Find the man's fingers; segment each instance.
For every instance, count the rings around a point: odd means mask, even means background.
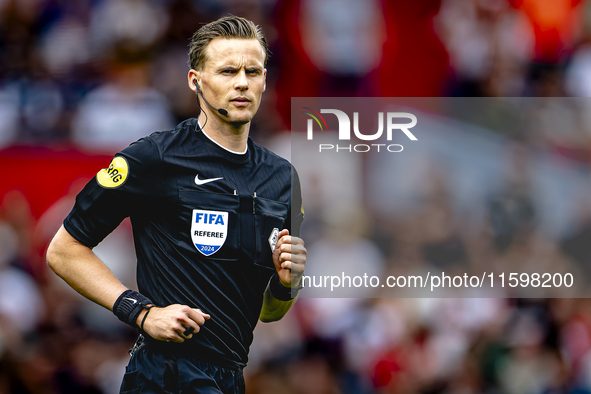
[[[291,236],[286,232],[284,236],[281,236],[277,242],[274,256],[279,264],[281,270],[278,269],[279,276],[282,283],[291,283],[291,284],[299,282],[304,272],[307,258],[307,251],[304,245],[304,241],[300,237]]]
[[[307,252],[302,247],[293,245],[283,245],[280,250],[281,250],[279,257],[279,262],[289,261],[293,261],[299,263],[303,263],[306,259]]]
[[[282,261],[281,268],[291,270],[289,271],[298,272],[303,272],[305,267],[305,265],[301,262],[293,260],[288,260],[283,262]]]
[[[279,249],[282,253],[285,252],[291,253],[292,249],[292,244],[288,243],[285,243],[281,245],[280,244]]]
[[[280,261],[283,262],[289,261],[300,264],[304,264],[307,260],[305,255],[288,253],[282,253],[280,256]]]
[[[281,263],[282,261],[282,267],[284,262],[288,262],[292,261],[292,254],[290,253],[281,253],[279,257],[280,261]]]
[[[307,250],[303,245],[303,241],[297,237],[288,236],[282,239],[287,239],[286,242],[279,246],[280,253],[278,259],[281,268],[292,271],[295,273],[303,272],[307,257]],[[295,243],[288,243],[293,242]]]
[[[195,322],[200,325],[204,325],[205,321],[210,319],[210,315],[203,312],[200,309],[194,308],[188,312],[188,317]]]
[[[145,331],[154,338],[163,341],[180,343],[192,338],[192,336],[200,331],[200,326],[204,324],[206,320],[210,319],[210,315],[203,312],[196,308],[192,308],[186,305],[175,304],[162,308],[154,308],[154,312],[150,314],[145,326]]]
[[[183,331],[179,331],[179,335],[185,340],[191,339],[193,335],[195,332],[195,330],[193,326],[185,327],[184,326],[181,328],[185,329]]]
[[[182,343],[187,338],[184,338],[180,335],[177,332],[177,335],[173,337],[168,341],[170,341],[178,343]]]
[[[200,309],[194,308],[187,310],[187,318],[184,322],[186,327],[182,333],[181,336],[186,339],[190,339],[193,333],[196,333],[200,331],[200,327],[199,326],[204,324],[206,320],[210,319],[210,315],[203,312]]]
[[[199,326],[196,322],[191,319],[187,318],[187,319],[182,321],[180,329],[176,329],[174,330],[180,333],[181,333],[185,336],[189,335],[192,333],[196,333],[200,331],[200,327]],[[191,331],[187,334],[185,334],[190,327]]]
[[[164,336],[162,340],[169,342],[181,343],[185,341],[185,339],[189,339],[184,337],[183,336],[179,331],[172,328],[164,335]]]
[[[200,314],[206,319],[204,320],[209,320],[211,316],[208,314],[204,312],[199,309],[193,309],[196,311]]]
[[[307,251],[303,245],[304,244],[292,243],[284,243],[277,248],[282,252],[294,253],[301,254],[307,254]]]
[[[276,249],[280,247],[282,244],[286,242],[286,238],[290,238],[289,234],[289,230],[285,229],[282,229],[278,234],[278,240],[275,246]]]
[[[298,263],[291,261],[286,261],[282,263],[281,268],[284,269],[291,271],[291,273],[295,275],[299,274],[302,275],[305,269],[305,265],[300,263]]]
[[[285,235],[279,239],[276,245],[276,248],[281,249],[282,246],[284,245],[291,244],[291,238],[293,238],[289,235]]]
[[[281,248],[287,245],[297,245],[302,247],[304,246],[304,242],[301,238],[293,236],[287,234],[281,237],[280,237],[276,245],[276,248]]]

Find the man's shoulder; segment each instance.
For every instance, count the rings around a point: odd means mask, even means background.
[[[184,121],[180,123],[174,128],[169,130],[159,131],[154,132],[148,136],[146,138],[152,141],[156,145],[161,147],[169,145],[174,143],[178,143],[178,139],[179,135],[186,135],[192,131],[194,131],[194,127],[195,119],[191,118]]]
[[[184,138],[182,137],[189,135],[192,125],[192,119],[185,120],[172,129],[160,131],[156,131],[147,136],[140,139],[134,142],[121,152],[124,155],[140,155],[161,159],[165,153],[175,146],[181,144]]]
[[[250,140],[258,158],[258,161],[262,164],[267,164],[275,166],[279,169],[287,169],[291,170],[292,164],[288,160],[265,147],[257,143],[250,139]]]

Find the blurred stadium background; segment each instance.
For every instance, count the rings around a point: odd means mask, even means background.
[[[0,394],[117,393],[135,333],[105,310],[78,296],[47,269],[42,254],[72,205],[75,194],[119,150],[151,131],[166,129],[197,112],[195,97],[186,87],[188,38],[202,24],[229,13],[246,17],[263,26],[273,54],[268,63],[267,91],[251,132],[259,143],[289,155],[290,97],[467,97],[591,97],[591,3],[581,0],[153,0],[0,0]],[[587,299],[302,299],[282,322],[258,325],[246,373],[248,393],[299,394],[441,393],[574,394],[591,393],[591,301]],[[535,127],[518,127],[511,121],[483,133],[477,119],[467,119],[441,130],[444,136],[479,126],[477,137],[464,139],[462,147],[439,154],[450,159],[467,152],[495,152],[507,161],[480,198],[456,190],[477,189],[461,183],[461,161],[423,168],[422,181],[404,187],[413,193],[378,194],[376,198],[361,201],[368,222],[358,228],[342,220],[360,213],[340,211],[333,197],[321,192],[305,202],[310,265],[337,261],[329,245],[347,245],[351,248],[338,254],[363,257],[364,268],[384,272],[397,265],[513,263],[525,261],[576,262],[584,267],[591,263],[591,212],[589,186],[591,123],[585,101],[550,100],[532,115]],[[95,250],[126,285],[133,286],[135,257],[127,222]],[[546,167],[535,167],[540,154],[577,179],[573,193],[559,198],[563,214],[552,214],[555,207],[539,197],[555,189],[535,188]],[[387,163],[369,162],[363,165],[372,188],[372,176],[389,169]],[[318,188],[318,179],[303,180],[308,190]],[[476,153],[463,161],[464,167],[479,158]],[[467,199],[474,203],[469,212],[461,209]],[[337,230],[346,226],[353,230],[344,235]],[[562,177],[560,170],[548,176]]]

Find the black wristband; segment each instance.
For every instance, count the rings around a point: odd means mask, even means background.
[[[281,283],[277,274],[275,273],[271,279],[269,285],[272,295],[277,299],[281,301],[290,301],[298,296],[300,289],[304,286],[292,287],[286,287]]]
[[[138,328],[136,321],[142,310],[145,309],[148,304],[154,304],[151,300],[138,292],[131,290],[125,290],[118,298],[113,306],[113,313],[123,322],[135,328]]]

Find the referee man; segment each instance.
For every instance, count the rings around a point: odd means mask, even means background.
[[[190,43],[188,85],[197,95],[201,110],[198,118],[185,120],[173,130],[156,132],[133,143],[115,156],[108,167],[100,171],[77,196],[75,205],[49,246],[47,260],[50,267],[80,294],[113,311],[116,316],[142,333],[135,346],[121,386],[121,393],[244,393],[242,369],[246,364],[255,326],[259,320],[266,322],[281,319],[296,300],[306,261],[306,248],[298,236],[303,216],[299,179],[291,164],[253,142],[249,137],[250,122],[257,111],[265,88],[267,44],[260,28],[245,18],[229,16],[205,25],[195,33]],[[137,281],[139,292],[125,288],[101,260],[91,250],[127,217],[131,219],[137,258]]]

